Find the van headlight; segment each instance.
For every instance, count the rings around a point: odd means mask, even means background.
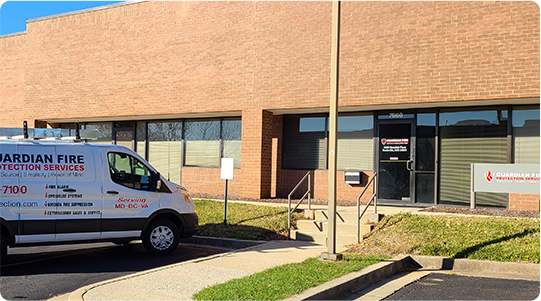
[[[184,190],[180,188],[177,189],[183,194],[183,195],[187,203],[192,202],[192,200],[191,196],[188,191]]]

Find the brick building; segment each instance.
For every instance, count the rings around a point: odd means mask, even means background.
[[[196,193],[223,194],[224,184],[220,177],[220,157],[235,157],[235,178],[230,183],[230,195],[254,198],[285,197],[307,171],[313,171],[314,198],[327,199],[327,134],[330,85],[331,2],[148,2],[123,3],[27,21],[27,32],[0,36],[0,127],[20,127],[24,119],[33,127],[74,128],[77,121],[83,129],[97,129],[101,137],[95,143],[118,143],[133,148],[161,172]],[[374,171],[379,171],[379,201],[409,204],[435,204],[469,206],[470,163],[516,163],[539,164],[540,41],[539,8],[534,2],[342,2],[341,17],[338,159],[339,179],[343,179],[345,171],[361,171],[361,184],[349,184],[338,180],[338,199],[354,201]],[[539,211],[539,195],[479,193],[477,206]]]

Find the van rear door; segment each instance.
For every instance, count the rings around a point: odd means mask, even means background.
[[[56,241],[91,240],[100,238],[101,226],[102,198],[102,185],[101,172],[98,176],[96,165],[101,163],[96,157],[95,153],[98,152],[98,148],[85,147],[85,145],[65,145],[56,147],[56,156],[57,162],[56,166],[58,195],[57,200],[58,205],[56,219]]]

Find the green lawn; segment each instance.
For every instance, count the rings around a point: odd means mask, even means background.
[[[205,200],[195,200],[196,210],[199,217],[199,227],[197,235],[225,238],[231,238],[253,240],[280,240],[287,239],[287,207],[274,207],[259,205],[243,204],[228,202],[227,226],[223,225],[224,217],[224,203],[215,201]],[[292,214],[293,226],[297,219],[301,218],[303,214],[299,211]]]
[[[193,298],[197,300],[281,300],[288,297],[302,292],[309,288],[313,287],[341,276],[359,270],[364,267],[378,262],[387,258],[385,255],[372,255],[350,254],[345,256],[344,260],[336,262],[332,262],[322,261],[316,258],[310,258],[300,263],[294,263],[276,267],[242,278],[232,280],[228,282],[207,288],[195,294]]]
[[[433,216],[406,214],[385,217],[378,225],[378,230],[374,232],[365,240],[350,251],[354,252],[392,255],[397,254],[414,254],[434,256],[446,256],[456,258],[464,258],[499,261],[519,261],[539,263],[540,255],[540,227],[538,219],[505,218],[501,217],[475,217]]]

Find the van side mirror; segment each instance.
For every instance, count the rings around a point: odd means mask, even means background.
[[[161,176],[159,172],[154,175],[155,176],[154,179],[155,179],[153,185],[155,191],[159,191],[160,190],[162,185]]]

